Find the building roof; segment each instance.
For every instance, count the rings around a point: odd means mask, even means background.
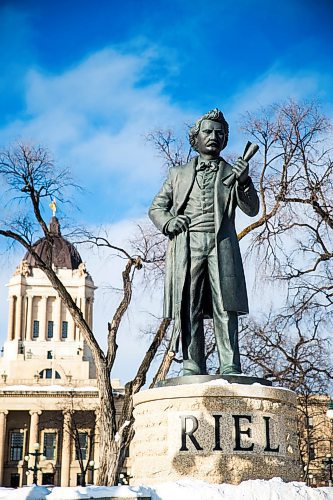
[[[61,235],[60,225],[57,217],[53,216],[50,221],[49,228],[53,241],[52,247],[50,253],[50,242],[44,237],[38,240],[33,246],[36,253],[45,261],[50,258],[52,259],[52,264],[58,268],[65,268],[74,270],[77,269],[82,262],[81,256],[73,244],[72,244]],[[28,251],[23,258],[32,267],[37,267],[33,256]]]

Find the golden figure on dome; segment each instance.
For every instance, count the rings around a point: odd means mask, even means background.
[[[53,217],[55,217],[56,211],[56,199],[54,198],[50,204],[49,205],[49,206],[52,210]]]

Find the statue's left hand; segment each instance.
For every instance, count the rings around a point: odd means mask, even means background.
[[[236,178],[240,184],[245,184],[248,179],[249,175],[249,163],[241,158],[238,158],[232,169],[233,173],[235,174]]]

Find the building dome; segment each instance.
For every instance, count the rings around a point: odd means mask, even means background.
[[[33,248],[38,255],[45,261],[50,258],[52,259],[52,264],[58,268],[65,268],[74,270],[79,268],[79,266],[82,262],[81,257],[74,245],[61,236],[60,225],[57,217],[53,216],[50,221],[49,226],[49,230],[53,239],[53,244],[50,252],[50,245],[46,238],[44,237],[38,240],[33,246]],[[37,267],[33,256],[28,251],[25,255],[23,260],[27,261],[28,264],[33,267]]]

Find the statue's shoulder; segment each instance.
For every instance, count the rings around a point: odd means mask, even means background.
[[[198,158],[197,156],[193,158],[188,162],[180,165],[170,167],[169,172],[170,170],[171,175],[181,175],[186,172],[191,171],[195,166],[198,160]]]

